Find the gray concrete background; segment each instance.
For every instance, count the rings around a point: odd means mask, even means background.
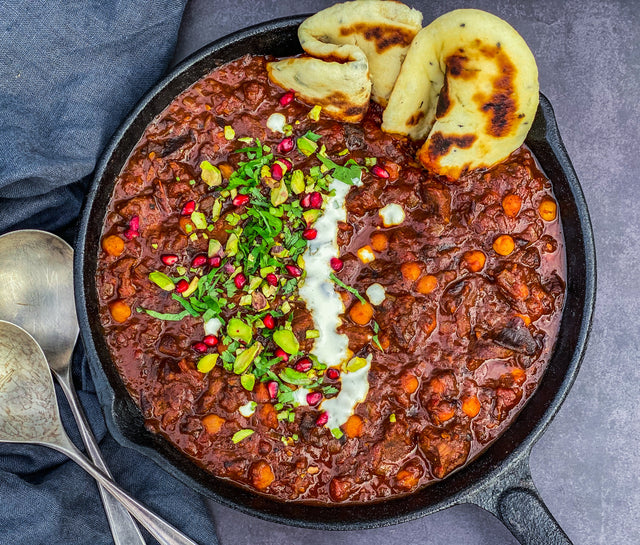
[[[471,1],[414,0],[407,3],[423,11],[425,23],[451,9],[470,6],[485,9],[507,20],[523,35],[537,58],[541,88],[554,106],[560,130],[589,204],[596,240],[598,260],[598,301],[591,341],[577,381],[551,427],[534,448],[530,464],[534,480],[546,504],[575,544],[640,544],[640,493],[639,489],[640,445],[640,373],[638,362],[640,351],[640,293],[638,267],[640,260],[640,152],[638,145],[640,138],[640,2],[614,2],[546,0],[532,3],[525,0]],[[472,506],[461,506],[409,523],[376,530],[334,533],[297,529],[264,522],[216,505],[211,506],[222,544],[280,545],[298,543],[309,545],[381,545],[389,543],[454,545],[504,545],[516,543],[510,533],[492,516]],[[249,25],[286,15],[313,12],[334,3],[322,0],[190,0],[184,16],[175,61],[179,61],[208,42]]]

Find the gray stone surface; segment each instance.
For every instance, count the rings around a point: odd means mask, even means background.
[[[593,221],[598,255],[598,302],[590,344],[578,379],[557,417],[532,452],[531,467],[534,480],[547,505],[575,544],[640,544],[639,439],[640,336],[639,332],[640,294],[638,267],[640,256],[640,150],[640,19],[638,2],[616,2],[543,0],[533,3],[523,0],[448,2],[433,0],[407,2],[424,12],[426,22],[451,9],[470,6],[488,10],[506,19],[525,37],[538,61],[541,89],[554,105],[561,133],[584,190]],[[304,542],[308,545],[381,545],[389,543],[422,544],[506,545],[516,542],[495,518],[472,506],[461,506],[403,525],[361,532],[333,533],[297,529],[264,522],[213,504],[212,509],[223,545],[252,543],[270,545]],[[176,62],[216,38],[255,23],[291,14],[312,12],[332,3],[322,0],[191,1],[186,10],[176,55]]]

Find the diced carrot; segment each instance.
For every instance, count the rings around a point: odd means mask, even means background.
[[[264,490],[272,483],[275,478],[272,468],[266,461],[260,460],[252,465],[250,471],[251,480],[254,487],[260,490]]]
[[[388,349],[390,345],[390,340],[386,335],[380,334],[378,336],[378,341],[380,345],[379,347],[377,343],[373,343],[376,348],[380,349],[381,346],[382,350],[384,350]]]
[[[152,152],[149,153],[148,156],[149,159],[152,160],[155,158],[156,154],[153,150]]]
[[[515,248],[515,243],[513,238],[509,235],[499,235],[494,241],[493,246],[494,251],[498,254],[503,256],[507,256],[513,252]]]
[[[371,246],[376,252],[381,252],[387,249],[388,245],[388,239],[385,233],[377,232],[371,235]]]
[[[411,394],[415,392],[418,388],[419,382],[416,376],[410,373],[408,373],[401,376],[401,385],[403,389],[406,393]]]
[[[226,163],[221,163],[217,165],[222,175],[225,179],[229,179],[234,171],[233,167],[230,164]]]
[[[214,414],[210,414],[203,417],[201,421],[207,432],[211,434],[217,434],[221,429],[225,422],[225,419]]]
[[[557,214],[557,205],[555,201],[550,198],[546,198],[541,201],[538,209],[540,215],[543,220],[548,221],[552,221],[556,218]]]
[[[188,235],[196,231],[195,225],[188,216],[182,216],[179,220],[179,224],[180,228],[184,234]]]
[[[419,264],[415,262],[406,262],[401,265],[401,273],[405,279],[412,282],[418,279],[422,272]]]
[[[486,258],[483,252],[478,250],[474,250],[472,251],[468,251],[463,254],[463,259],[466,265],[470,271],[475,272],[479,272],[485,266]]]
[[[521,385],[525,382],[526,378],[526,372],[522,369],[518,368],[514,368],[510,371],[516,384]]]
[[[514,194],[508,194],[503,198],[502,202],[502,206],[504,211],[507,216],[513,218],[517,216],[521,208],[522,203],[522,199],[518,195]]]
[[[351,319],[357,324],[361,325],[365,325],[369,323],[373,316],[374,311],[372,305],[367,302],[363,303],[357,300],[352,306],[349,312]]]
[[[524,314],[517,313],[516,316],[522,319],[525,325],[525,326],[529,326],[531,323],[531,319],[528,315]]]
[[[128,304],[121,300],[117,300],[109,305],[109,309],[112,316],[114,320],[121,323],[126,321],[131,315],[131,310]]]
[[[266,383],[261,382],[256,385],[254,392],[255,396],[255,400],[259,403],[267,403],[270,399],[270,395],[267,388]]]
[[[274,407],[271,403],[266,403],[258,410],[258,416],[262,424],[273,429],[277,429],[278,427],[277,412]]]
[[[481,406],[480,402],[476,396],[468,396],[463,399],[462,410],[465,414],[471,418],[475,417],[479,413]]]
[[[447,401],[442,401],[435,407],[434,412],[436,417],[441,423],[447,421],[455,416],[455,408],[453,404]]]
[[[360,437],[363,431],[363,422],[362,418],[357,415],[351,415],[347,420],[344,425],[344,431],[348,437],[353,438]]]
[[[104,238],[102,242],[102,247],[104,251],[108,254],[112,256],[117,256],[121,255],[124,249],[125,245],[123,240],[119,236],[115,235],[111,235]]]
[[[418,480],[417,476],[410,472],[406,470],[400,470],[396,476],[398,486],[408,491],[418,485]]]
[[[424,275],[418,282],[416,288],[417,291],[422,294],[428,294],[432,292],[436,288],[438,281],[436,277],[432,275]]]

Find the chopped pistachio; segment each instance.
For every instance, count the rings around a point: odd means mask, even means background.
[[[285,329],[281,329],[276,331],[273,335],[273,339],[276,344],[286,352],[289,354],[294,354],[298,352],[299,348],[299,344],[295,336],[292,331]]]
[[[247,438],[253,434],[255,430],[249,429],[241,429],[234,434],[232,438],[232,443],[236,444]]]
[[[303,213],[303,217],[307,225],[312,225],[319,218],[322,213],[322,211],[317,209],[308,209],[310,210],[305,210]]]
[[[196,233],[192,233],[189,237],[189,239],[193,242],[197,241],[198,237]]]
[[[149,280],[157,285],[162,289],[166,291],[171,291],[175,289],[175,285],[172,279],[165,274],[158,271],[154,271],[149,274]]]
[[[235,133],[234,129],[231,126],[227,125],[224,128],[224,136],[226,140],[233,140],[235,137]]]
[[[264,349],[263,345],[259,342],[255,342],[251,347],[244,350],[239,354],[235,361],[233,365],[233,372],[236,374],[240,374],[244,372],[249,366],[253,361],[258,354]]]
[[[218,240],[214,239],[210,239],[208,245],[208,257],[212,257],[219,253],[221,251],[222,247],[221,243]]]
[[[181,266],[177,266],[176,268],[176,272],[181,276],[186,274],[187,270],[185,267]]]
[[[197,366],[197,370],[202,373],[207,373],[211,371],[215,366],[219,357],[219,354],[208,354],[204,356],[198,361]]]
[[[233,232],[229,237],[226,244],[225,249],[226,254],[230,256],[236,255],[238,251],[238,246],[239,240],[238,236]]]
[[[191,215],[191,220],[198,230],[199,229],[206,229],[207,225],[207,223],[206,218],[204,213],[195,211]]]
[[[201,170],[201,177],[204,182],[210,187],[216,187],[222,184],[222,177],[221,172],[218,167],[214,166],[210,162],[205,160],[201,162],[200,166]]]
[[[188,288],[181,295],[185,298],[187,298],[194,293],[197,288],[199,281],[199,277],[195,276],[191,281]]]
[[[367,361],[365,358],[357,357],[352,357],[347,363],[342,365],[342,370],[345,372],[354,372],[365,367],[367,365]]]
[[[309,111],[308,115],[309,119],[313,120],[314,121],[318,121],[319,119],[322,107],[320,105],[316,105]]]
[[[306,339],[314,339],[319,337],[320,335],[319,331],[315,329],[311,329],[306,331],[305,334]]]
[[[291,189],[296,195],[301,194],[304,190],[305,186],[304,179],[304,175],[302,171],[297,169],[292,172],[291,181]]]
[[[342,438],[344,434],[340,429],[341,428],[335,428],[331,429],[331,431],[332,435],[337,439],[338,439]]]
[[[238,318],[231,318],[227,325],[227,332],[228,336],[235,340],[242,340],[248,343],[252,340],[252,330],[251,326],[246,323]]]
[[[239,305],[242,306],[248,306],[251,304],[252,300],[252,299],[251,295],[244,295],[240,298],[239,303]]]
[[[289,302],[287,301],[286,301],[281,305],[281,309],[284,314],[288,314],[291,310],[291,306]]]
[[[395,413],[393,413],[389,416],[389,420],[391,423],[395,423],[396,421],[396,417]]]
[[[371,167],[376,165],[377,163],[377,158],[373,157],[368,157],[366,158],[365,159],[365,166],[367,167]]]
[[[287,201],[289,194],[286,186],[284,176],[280,181],[279,185],[271,190],[270,200],[271,198],[271,204],[275,207],[279,206]]]

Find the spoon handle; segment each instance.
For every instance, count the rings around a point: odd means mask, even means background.
[[[145,545],[143,537],[131,516],[120,502],[115,499],[102,485],[98,484],[100,494],[115,545]],[[89,455],[96,467],[109,477],[111,475],[103,459],[95,438],[83,412],[71,379],[68,365],[66,373],[53,371],[68,401],[83,441]]]
[[[67,439],[64,443],[43,443],[48,446],[62,452],[79,465],[100,483],[114,497],[149,531],[161,545],[197,545],[197,544],[163,519],[154,513],[141,503],[137,501],[99,470]]]

